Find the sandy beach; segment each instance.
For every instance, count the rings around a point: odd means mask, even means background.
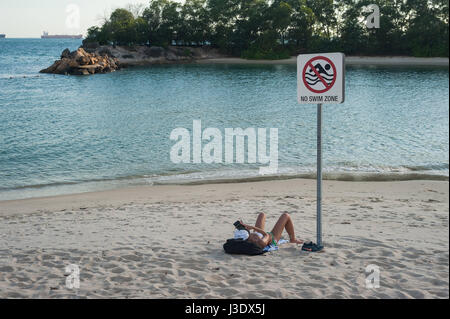
[[[346,64],[350,66],[359,66],[357,65],[366,66],[449,66],[449,58],[441,57],[443,58],[424,58],[401,56],[378,56],[371,57],[363,56],[346,56]],[[196,63],[206,64],[210,63],[217,64],[297,64],[297,57],[291,57],[290,59],[276,60],[250,60],[238,58],[218,58],[198,60]]]
[[[241,217],[246,223],[254,223],[258,212],[266,212],[268,216],[267,227],[271,228],[282,212],[289,212],[294,222],[298,238],[315,240],[315,181],[305,179],[185,186],[178,185],[138,187],[91,193],[0,202],[0,298],[280,298],[449,298],[449,198],[447,181],[352,182],[324,181],[323,221],[324,251],[320,253],[305,253],[295,244],[285,244],[277,251],[254,257],[225,255],[222,246],[226,239],[232,237],[234,221]],[[67,289],[65,266],[76,264],[80,270],[80,289]],[[377,265],[380,270],[380,287],[369,289],[365,283],[367,265]]]

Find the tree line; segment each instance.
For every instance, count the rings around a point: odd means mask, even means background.
[[[85,43],[93,42],[123,46],[146,45],[166,47],[170,45],[185,46],[209,46],[217,48],[225,53],[246,58],[271,59],[278,59],[301,53],[324,51],[339,51],[351,55],[400,55],[423,56],[448,56],[449,22],[449,0],[273,0],[187,0],[181,3],[170,0],[150,0],[148,7],[130,6],[126,9],[116,9],[101,25],[89,27]],[[364,22],[370,12],[366,7],[371,4],[377,4],[380,10],[380,28],[368,28]]]

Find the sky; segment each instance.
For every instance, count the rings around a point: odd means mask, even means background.
[[[36,38],[41,36],[43,31],[47,31],[51,34],[86,34],[86,30],[91,26],[100,24],[103,17],[108,16],[115,8],[124,7],[129,4],[148,4],[149,0],[0,0],[0,34],[6,34],[7,38]]]

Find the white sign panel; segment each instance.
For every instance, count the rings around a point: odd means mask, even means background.
[[[311,54],[299,55],[297,59],[298,101],[301,104],[334,104],[343,103],[345,98],[345,55],[342,53],[318,53],[316,54]]]

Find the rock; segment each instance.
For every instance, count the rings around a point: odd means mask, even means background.
[[[69,63],[69,64],[71,68],[75,68],[79,67],[79,63],[76,61],[71,59]]]
[[[176,54],[173,52],[169,51],[167,52],[166,52],[165,56],[168,61],[174,61],[178,60],[178,58]]]
[[[75,51],[71,53],[71,58],[75,59],[76,60],[82,59],[81,58],[89,55],[90,54],[86,52],[83,48],[80,48]]]
[[[186,62],[199,59],[205,59],[218,57],[222,57],[217,50],[207,47],[188,47],[170,46],[166,48],[160,47],[137,46],[133,47],[117,46],[113,45],[109,46],[99,46],[98,43],[83,43],[83,46],[72,52],[65,48],[61,55],[61,59],[57,61],[51,66],[41,71],[41,73],[64,74],[73,74],[80,75],[102,73],[112,72],[123,67],[149,65],[163,63],[173,63]]]
[[[55,69],[56,69],[57,64],[56,64],[57,62],[54,63],[54,64],[47,68],[40,71],[40,73],[48,73],[53,74]]]
[[[116,61],[110,58],[107,64],[109,64],[110,67],[114,69],[118,69],[118,65],[117,65]]]
[[[99,67],[99,64],[94,64],[92,65],[88,65],[78,66],[78,69],[95,69]]]
[[[56,61],[53,65],[46,69],[39,71],[42,73],[60,74],[81,75],[89,75],[99,73],[113,72],[119,68],[119,63],[117,59],[106,54],[102,55],[98,55],[97,53],[88,53],[82,48],[80,48],[75,51],[71,52],[67,49],[62,52],[60,60]]]
[[[106,48],[103,48],[97,53],[101,56],[107,56],[114,57],[114,55],[112,53],[110,49]]]
[[[80,65],[88,65],[90,62],[90,58],[87,56],[82,56],[78,58],[77,61]]]
[[[61,59],[64,58],[70,58],[70,51],[67,47],[62,53],[61,55]]]
[[[82,47],[88,52],[91,53],[95,52],[100,46],[98,42],[88,42],[84,40],[83,43]]]
[[[193,54],[192,53],[188,48],[170,47],[169,46],[169,50],[175,54],[176,56],[183,57],[189,57]]]
[[[71,74],[74,75],[88,75],[91,73],[86,69],[76,69],[74,70],[73,70]]]
[[[151,57],[156,58],[164,56],[164,48],[160,47],[148,47],[150,48],[145,48],[144,52],[147,56]]]
[[[57,65],[55,71],[54,69],[54,73],[59,74],[64,74],[67,72],[68,74],[71,68],[71,63],[70,59],[64,58],[62,59],[61,59],[59,64]]]

